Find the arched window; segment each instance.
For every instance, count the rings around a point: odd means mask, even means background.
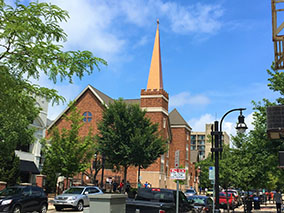
[[[91,122],[92,118],[92,113],[90,112],[84,112],[83,115],[84,116],[83,121],[86,122]]]

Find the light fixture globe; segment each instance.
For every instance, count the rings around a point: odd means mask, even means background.
[[[238,118],[238,122],[236,128],[239,134],[240,133],[245,133],[246,129],[248,128],[244,121],[245,117],[242,115],[242,111],[240,111],[240,114]]]

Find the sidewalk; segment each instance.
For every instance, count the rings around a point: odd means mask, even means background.
[[[48,210],[56,209],[55,208],[53,204],[54,202],[54,198],[52,197],[53,198],[48,198]]]
[[[274,203],[275,204],[271,203],[267,203],[265,206],[265,204],[261,204],[260,208],[261,207],[259,210],[254,210],[253,208],[252,212],[255,213],[259,212],[274,213],[276,212],[276,204]],[[235,208],[235,212],[241,213],[241,212],[243,213],[244,211],[244,209],[242,205],[241,207],[240,207],[236,209]]]

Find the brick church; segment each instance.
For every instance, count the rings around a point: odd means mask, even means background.
[[[158,21],[151,63],[148,79],[147,88],[141,90],[140,99],[125,99],[124,101],[129,104],[139,104],[142,109],[147,111],[146,116],[150,118],[153,123],[159,123],[159,130],[164,138],[168,140],[168,152],[163,155],[147,168],[140,171],[140,179],[142,184],[146,182],[150,183],[152,187],[170,188],[175,189],[176,185],[174,181],[170,179],[170,169],[175,167],[175,153],[178,149],[180,158],[179,165],[183,166],[187,171],[187,178],[186,183],[182,188],[190,188],[188,187],[198,188],[198,179],[196,169],[193,162],[196,162],[196,154],[190,152],[190,142],[191,128],[175,108],[169,113],[168,109],[169,97],[163,86],[160,46],[159,25]],[[112,98],[90,85],[88,85],[74,100],[76,107],[80,110],[84,117],[85,125],[81,128],[80,133],[83,136],[87,135],[89,128],[92,127],[94,134],[98,133],[97,127],[97,123],[102,117],[102,113],[109,104],[113,102]],[[63,119],[63,115],[68,113],[68,106],[53,122],[48,128],[49,129],[55,126],[59,128],[68,128],[68,123]],[[111,179],[118,182],[122,180],[123,176],[122,172],[116,172],[106,168],[104,171],[104,181]],[[134,187],[137,183],[138,177],[138,168],[132,167],[128,169],[127,179]],[[101,170],[96,179],[100,181],[101,175]],[[85,183],[89,181],[88,176],[83,178]],[[78,175],[78,179],[83,177],[81,175]]]

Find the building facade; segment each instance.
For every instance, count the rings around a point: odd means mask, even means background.
[[[35,128],[36,130],[34,135],[36,139],[33,143],[26,146],[19,147],[18,150],[15,151],[17,156],[20,158],[20,181],[23,183],[29,183],[36,184],[36,175],[40,174],[41,168],[42,170],[41,145],[40,140],[44,138],[48,122],[47,116],[48,106],[48,102],[47,100],[43,98],[37,97],[36,100],[36,104],[41,110],[38,116],[33,122],[30,126],[31,128]]]
[[[211,129],[213,124],[206,124],[205,127],[205,132],[192,132],[191,135],[191,145],[190,149],[193,151],[197,151],[199,156],[199,160],[202,160],[208,157],[209,153],[211,153],[212,144],[211,143]],[[230,143],[230,138],[228,134],[224,131],[223,132],[222,143],[226,145],[229,145]]]
[[[180,160],[179,164],[188,170],[188,176],[183,188],[194,187],[196,183],[195,172],[195,165],[191,162],[190,151],[190,144],[191,128],[176,109],[169,113],[168,108],[169,96],[163,86],[161,56],[160,47],[159,24],[158,22],[155,39],[147,85],[146,89],[142,89],[140,95],[140,99],[128,99],[123,101],[129,104],[139,104],[142,110],[146,110],[146,115],[154,123],[158,123],[158,130],[162,137],[167,140],[168,152],[163,155],[159,158],[151,165],[146,169],[141,169],[140,174],[140,179],[142,184],[146,182],[150,183],[152,187],[171,188],[176,188],[176,183],[170,179],[170,169],[175,167],[174,163],[175,159],[175,151],[180,150]],[[115,100],[89,84],[74,100],[76,106],[85,117],[83,120],[85,124],[80,131],[80,136],[86,136],[90,127],[92,128],[94,134],[98,134],[97,124],[102,118],[102,112]],[[60,129],[64,128],[68,128],[69,124],[63,119],[63,115],[69,113],[69,108],[67,107],[55,120],[47,129],[50,129],[56,126]],[[112,179],[119,183],[122,179],[123,175],[119,172],[115,172],[109,169],[104,169],[104,181]],[[129,167],[126,180],[135,186],[138,179],[138,168],[134,167]],[[90,178],[83,177],[83,182],[88,182]],[[97,181],[101,179],[101,171],[97,176]],[[77,178],[82,177],[80,174]]]

